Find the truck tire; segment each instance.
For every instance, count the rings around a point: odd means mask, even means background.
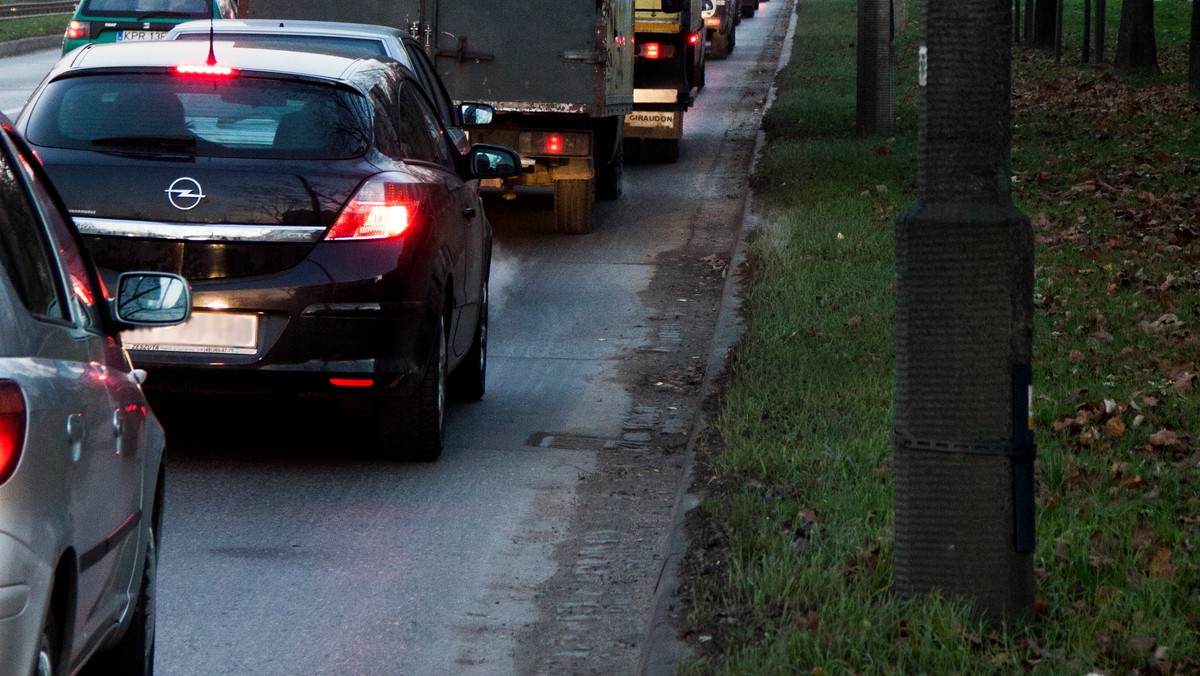
[[[554,181],[554,204],[557,232],[565,234],[587,234],[593,231],[593,209],[595,190],[594,179],[563,179]]]
[[[619,198],[622,193],[622,184],[624,156],[623,121],[618,127],[613,142],[608,161],[601,164],[595,182],[595,198],[602,200],[611,200]]]
[[[727,46],[727,54],[732,53],[736,45],[736,27],[732,27],[728,35]]]
[[[711,40],[708,52],[708,58],[719,60],[725,59],[729,51],[729,35],[719,31],[715,31]]]
[[[744,18],[752,18],[755,14],[756,9],[757,5],[748,5],[742,4],[740,15]]]

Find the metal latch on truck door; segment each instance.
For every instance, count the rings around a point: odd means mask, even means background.
[[[565,51],[560,54],[559,58],[565,61],[592,64],[607,64],[607,52],[598,52],[593,50],[591,51]]]
[[[468,40],[467,36],[462,36],[458,38],[457,49],[437,49],[435,53],[438,57],[456,58],[461,64],[470,61],[485,62],[494,60],[494,55],[490,53],[480,52],[472,52],[467,49],[467,44]]]

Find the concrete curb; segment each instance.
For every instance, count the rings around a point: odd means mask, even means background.
[[[52,35],[48,36],[32,37],[0,42],[0,58],[5,58],[53,48],[61,48],[63,41],[62,35]]]
[[[654,613],[644,643],[638,672],[645,676],[665,676],[674,674],[678,671],[684,647],[677,637],[672,615],[676,594],[681,581],[678,569],[689,547],[685,525],[687,513],[701,504],[701,497],[690,492],[694,469],[696,443],[708,424],[707,414],[701,409],[690,432],[684,455],[684,473],[673,510],[671,530],[666,539],[663,569],[654,594]],[[700,401],[705,403],[715,390],[715,381],[724,372],[729,354],[744,332],[740,318],[741,300],[738,292],[744,283],[743,267],[750,235],[757,230],[761,221],[761,203],[749,190],[743,205],[742,222],[737,243],[730,261],[719,312],[702,383]],[[804,0],[787,0],[790,17],[774,77],[790,62],[797,20],[797,5]],[[753,174],[761,159],[765,143],[760,117],[749,173]],[[772,83],[760,115],[765,116],[776,98],[776,88]]]

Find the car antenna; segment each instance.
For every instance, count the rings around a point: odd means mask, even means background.
[[[215,56],[214,44],[215,36],[215,22],[214,17],[210,15],[210,28],[209,41],[210,50],[205,64],[209,66],[214,66],[217,64],[217,60]]]

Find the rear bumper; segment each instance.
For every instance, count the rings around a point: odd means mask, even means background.
[[[37,559],[37,555],[20,541],[5,533],[0,532],[0,674],[27,674],[33,661],[49,595],[50,576],[48,567]]]
[[[373,381],[369,387],[351,388],[358,394],[407,394],[423,375],[435,342],[441,305],[427,265],[413,264],[402,248],[372,243],[319,243],[301,264],[278,273],[247,278],[199,280],[193,282],[194,313],[226,313],[257,316],[257,341],[252,353],[233,354],[217,351],[128,349],[132,361],[151,375],[146,387],[153,391],[322,394],[347,394],[345,389],[330,383],[331,377]]]

